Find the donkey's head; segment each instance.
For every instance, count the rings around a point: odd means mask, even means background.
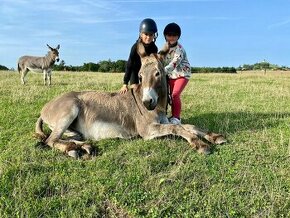
[[[55,48],[53,48],[47,44],[47,45],[50,50],[49,54],[52,58],[53,60],[58,62],[59,60],[59,51],[58,51],[60,47],[60,45],[59,45]]]
[[[141,81],[142,87],[142,101],[145,107],[149,110],[154,110],[159,102],[163,102],[162,98],[163,99],[167,97],[167,85],[165,72],[162,64],[159,60],[157,54],[151,54],[150,56],[146,56],[144,45],[142,43],[138,43],[137,50],[140,56],[142,65],[139,72],[139,76]]]

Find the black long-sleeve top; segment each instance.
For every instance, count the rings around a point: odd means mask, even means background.
[[[139,78],[138,74],[141,67],[141,60],[139,55],[137,52],[137,45],[138,41],[135,43],[134,43],[131,49],[129,57],[126,65],[126,69],[123,81],[125,83],[124,84],[128,85],[129,81],[130,81],[131,84],[138,84],[139,82]],[[148,56],[153,53],[157,53],[158,51],[158,49],[154,42],[149,43],[151,44],[143,44],[145,48],[145,51]]]

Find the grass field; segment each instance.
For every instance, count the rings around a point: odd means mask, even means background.
[[[18,73],[1,71],[0,79],[0,217],[290,217],[290,72],[261,73],[215,74],[194,74],[183,94],[183,108],[182,121],[224,134],[229,142],[223,145],[214,147],[211,156],[200,155],[191,149],[185,141],[179,138],[166,138],[149,141],[139,139],[129,140],[104,140],[93,143],[98,152],[97,156],[89,160],[75,160],[64,155],[57,151],[42,147],[33,136],[35,122],[43,105],[53,97],[70,90],[94,90],[117,91],[121,86],[123,74],[80,73],[54,72],[51,87],[43,87],[42,75],[29,73],[27,86],[21,85]]]

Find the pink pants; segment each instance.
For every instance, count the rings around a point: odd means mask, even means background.
[[[172,115],[174,117],[180,119],[181,109],[181,99],[180,97],[183,90],[187,84],[189,80],[183,77],[179,77],[181,78],[173,79],[169,79],[169,84],[172,101],[172,107],[171,105]]]

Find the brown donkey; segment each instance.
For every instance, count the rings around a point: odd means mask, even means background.
[[[68,132],[72,133],[83,140],[88,139],[98,140],[106,138],[123,138],[128,139],[134,137],[139,136],[146,140],[169,135],[175,135],[180,136],[189,142],[192,148],[196,149],[199,153],[209,153],[210,147],[203,139],[215,144],[221,144],[226,141],[222,135],[201,130],[194,126],[189,124],[179,125],[169,124],[165,112],[167,96],[167,85],[165,72],[161,62],[157,59],[157,55],[144,56],[144,46],[139,43],[138,50],[141,58],[142,64],[139,74],[142,79],[142,82],[137,89],[132,89],[125,94],[92,91],[74,92],[69,92],[58,97],[47,103],[42,109],[41,114],[36,123],[36,134],[42,138],[44,143],[65,153],[76,158],[81,150],[90,153],[92,149],[90,145],[82,141],[71,138],[61,139],[62,135]],[[52,131],[48,137],[43,131],[43,123],[46,123]]]
[[[59,61],[59,53],[58,51],[60,47],[60,45],[59,45],[55,48],[50,47],[47,43],[47,45],[50,50],[47,54],[47,55],[43,57],[25,56],[20,57],[17,65],[18,71],[21,75],[21,82],[24,86],[25,82],[25,77],[29,71],[38,72],[42,72],[43,74],[44,85],[49,84],[47,85],[51,85],[51,74],[53,66],[55,62],[55,61]]]

